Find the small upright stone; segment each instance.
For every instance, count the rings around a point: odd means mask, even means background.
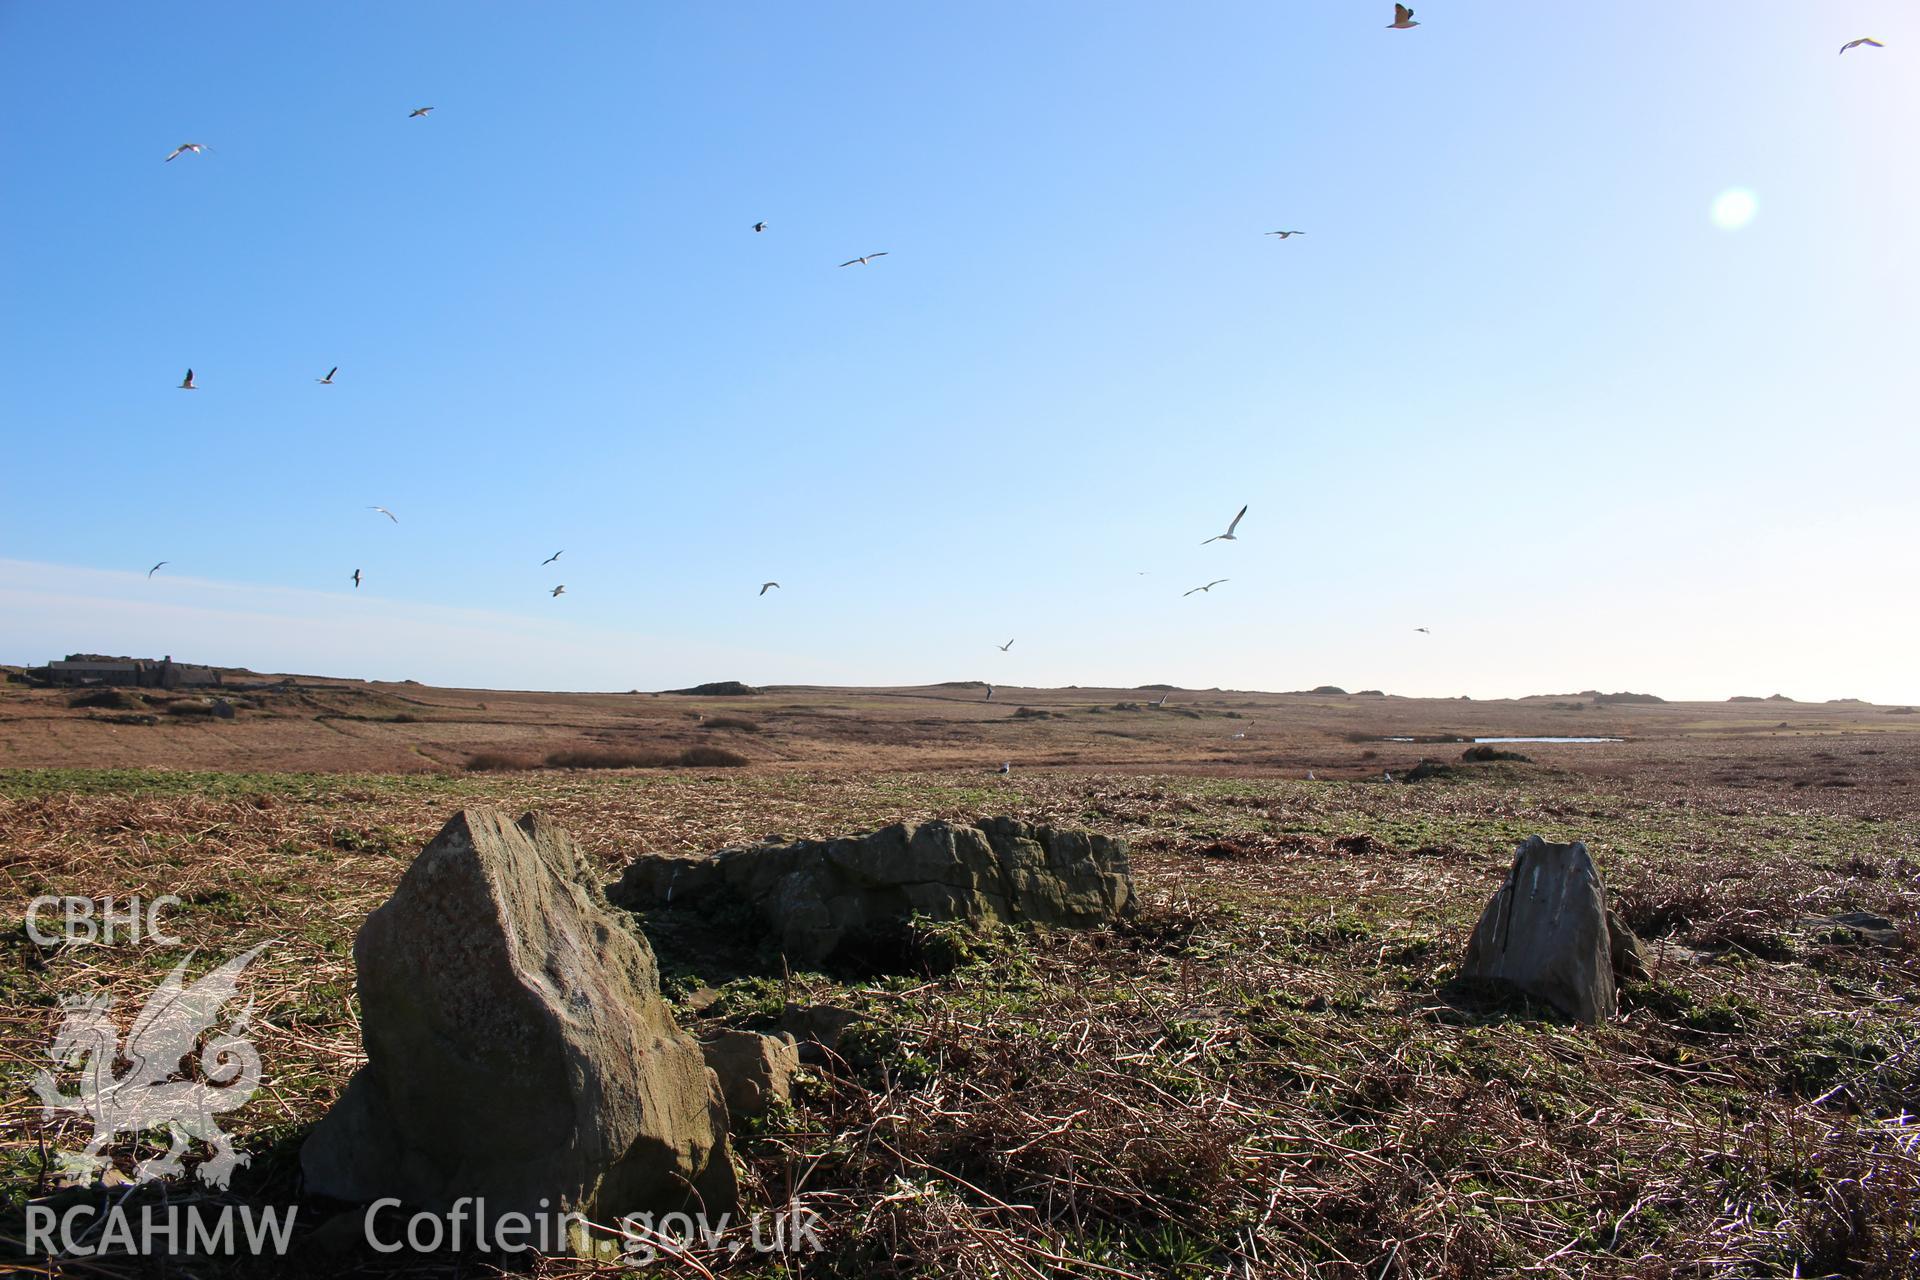
[[[762,1115],[775,1105],[785,1105],[791,1102],[791,1080],[800,1067],[798,1046],[792,1034],[768,1035],[742,1030],[724,1030],[701,1042],[706,1062],[715,1072],[724,1093],[730,1115]]]
[[[1490,899],[1469,941],[1462,976],[1505,979],[1581,1022],[1594,1024],[1613,1015],[1617,1009],[1616,970],[1629,977],[1639,965],[1638,945],[1630,932],[1608,909],[1604,884],[1583,843],[1554,844],[1534,835],[1519,847],[1504,885]]]

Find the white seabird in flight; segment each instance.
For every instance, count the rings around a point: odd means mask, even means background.
[[[1202,546],[1216,540],[1237,540],[1235,530],[1249,509],[1249,505],[1243,506],[1233,519],[1225,533],[1203,540]]]
[[[1395,3],[1395,21],[1390,24],[1388,29],[1408,29],[1420,24],[1413,19],[1413,10],[1403,4]]]
[[[335,376],[338,371],[338,366],[334,366],[326,376],[315,380],[322,385],[333,385]]]
[[[550,596],[556,598],[565,593],[565,585],[558,585],[551,589]]]
[[[565,552],[563,551],[557,551],[551,556],[541,562],[543,566],[554,562]]]
[[[996,647],[1003,652],[1007,652],[1015,641],[1010,638],[1009,641],[1004,644]]]
[[[868,265],[872,260],[882,256],[888,256],[887,250],[868,254],[839,264],[842,268],[853,265]]]
[[[181,144],[177,147],[165,158],[165,162],[170,162],[179,156],[186,153],[199,154],[207,150],[203,144],[189,142]]]
[[[195,382],[194,371],[189,367],[181,384],[179,384],[179,389],[186,389],[191,390],[198,389]]]
[[[1222,584],[1230,580],[1226,579],[1219,579],[1199,587],[1195,588],[1183,593],[1183,598],[1199,592],[1209,592],[1213,586]]]
[[[386,515],[390,520],[397,524],[398,522],[397,516],[384,506],[375,505],[368,508]]]
[[[150,579],[158,569],[170,563],[170,562],[162,560],[150,568],[146,576]]]
[[[757,595],[764,596],[769,589],[775,589],[780,588],[781,584],[776,581],[770,581],[763,583]]]
[[[361,585],[362,577],[362,571],[357,568],[350,577],[356,589]]]
[[[1295,230],[1278,230],[1267,233],[1268,235],[1284,239],[1304,233],[1303,231]]]
[[[414,118],[424,118],[436,109],[434,106],[426,106],[417,108],[410,112],[409,119]]]
[[[1867,37],[1862,37],[1848,42],[1842,46],[1839,52],[1843,54],[1851,49],[1862,46],[1877,48],[1884,48],[1883,42]]]

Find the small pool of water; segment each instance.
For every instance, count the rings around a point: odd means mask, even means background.
[[[1521,736],[1497,737],[1476,737],[1472,741],[1477,744],[1540,743],[1619,743],[1625,740],[1616,737],[1550,736]]]

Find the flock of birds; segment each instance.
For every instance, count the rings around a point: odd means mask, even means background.
[[[1203,540],[1202,546],[1219,541],[1238,541],[1237,530],[1250,507],[1243,504],[1223,532]],[[1419,26],[1411,6],[1395,3],[1393,20],[1387,29],[1406,30]],[[169,163],[184,155],[201,155],[211,150],[204,143],[183,142],[164,158]],[[866,253],[840,263],[839,268],[870,265],[890,254],[885,250]],[[1881,41],[1870,37],[1860,37],[1842,44],[1840,55],[1861,47],[1878,49],[1886,47]],[[1213,588],[1228,583],[1229,578],[1216,578],[1182,593],[1182,598],[1210,593]],[[190,391],[199,390],[194,370],[188,367],[179,388]],[[1306,233],[1300,229],[1282,229],[1265,233],[1282,241]],[[410,111],[408,119],[425,119],[437,109],[432,106],[421,106]],[[336,366],[314,381],[323,386],[333,386],[340,367]],[[374,505],[367,509],[382,514],[397,525],[400,517],[384,506]],[[759,587],[758,596],[763,597],[770,591],[782,587],[778,581],[766,581]],[[754,234],[766,233],[770,224],[761,219],[753,223],[751,229]],[[363,580],[363,571],[356,567],[349,578],[357,590]],[[564,583],[550,588],[550,597],[557,598],[567,592]],[[149,579],[171,561],[161,560],[146,572]],[[542,567],[554,563],[565,552],[558,551],[541,562]],[[1014,640],[1010,638],[1005,644],[995,646],[1003,653],[1011,650]],[[1417,633],[1431,635],[1429,627],[1414,627]],[[987,685],[987,701],[993,698],[993,687]],[[1160,706],[1166,701],[1164,696],[1153,705]]]

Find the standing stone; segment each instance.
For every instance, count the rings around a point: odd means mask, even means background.
[[[484,1217],[576,1211],[604,1224],[623,1214],[702,1208],[716,1216],[736,1202],[724,1104],[698,1044],[677,1027],[661,996],[650,945],[616,920],[590,881],[590,868],[569,835],[538,814],[510,823],[494,810],[458,812],[407,870],[391,898],[367,918],[354,943],[366,1062],[301,1150],[308,1191],[354,1202],[392,1196],[420,1210],[444,1213],[461,1197],[484,1197]]]
[[[1505,884],[1489,901],[1468,943],[1462,976],[1505,979],[1583,1023],[1601,1022],[1616,1011],[1616,963],[1624,976],[1639,965],[1638,944],[1608,909],[1604,884],[1583,843],[1553,844],[1534,835],[1519,847]]]

